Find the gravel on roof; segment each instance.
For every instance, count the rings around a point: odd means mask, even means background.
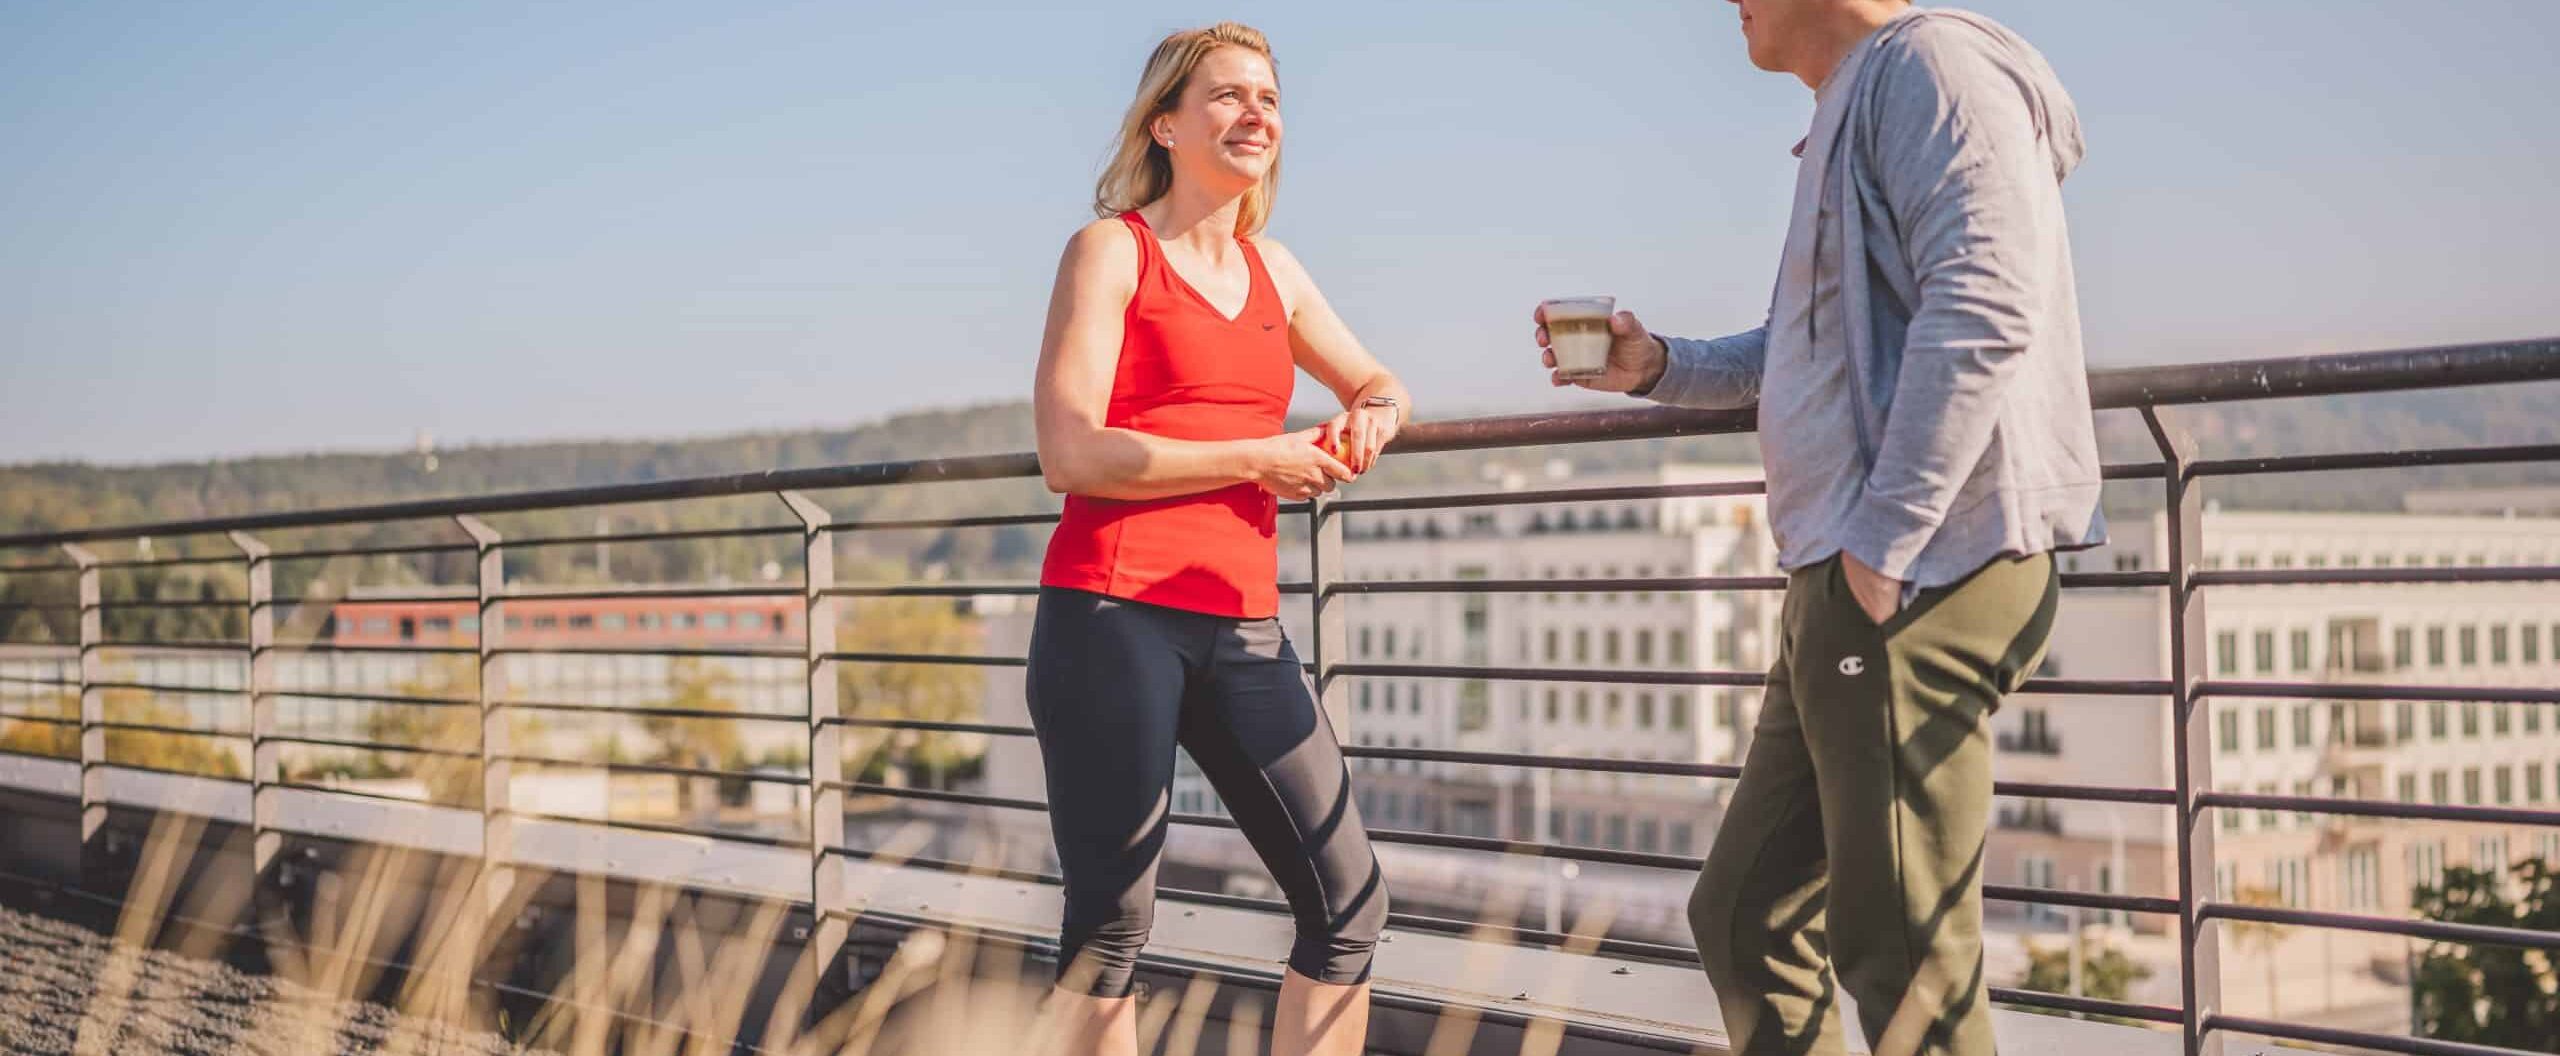
[[[509,1056],[529,1052],[497,1035],[420,1022],[379,1004],[328,998],[287,980],[243,972],[220,962],[189,959],[168,951],[120,949],[109,938],[74,924],[0,907],[0,1056],[92,1056],[288,1056],[310,1052],[312,1037],[327,1038],[341,1055],[384,1053],[399,1034],[403,1056]]]

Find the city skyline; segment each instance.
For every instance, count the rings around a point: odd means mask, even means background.
[[[0,428],[0,465],[57,459],[133,461],[406,447],[422,429],[453,445],[606,436],[696,436],[875,420],[904,409],[1022,397],[1058,245],[1081,219],[1094,165],[1149,42],[1210,12],[1145,2],[1071,14],[980,5],[919,11],[448,8],[416,10],[17,8],[0,18],[0,141],[25,162],[0,174],[0,366],[18,402]],[[2178,4],[2121,9],[1984,0],[2052,57],[2091,126],[2092,159],[2069,189],[2092,358],[2100,366],[2538,336],[2560,330],[2542,282],[2560,262],[2560,138],[2534,104],[2560,88],[2529,42],[2560,32],[2560,8],[2523,2]],[[1765,302],[1806,92],[1743,61],[1729,4],[1625,4],[1569,17],[1518,5],[1243,11],[1277,42],[1294,148],[1276,225],[1367,342],[1408,376],[1426,413],[1607,405],[1598,397],[1548,392],[1527,341],[1526,310],[1539,296],[1607,290],[1664,332],[1706,335],[1749,326]]]

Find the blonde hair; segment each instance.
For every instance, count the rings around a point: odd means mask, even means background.
[[[1154,202],[1170,191],[1174,174],[1168,150],[1152,137],[1149,127],[1155,119],[1175,108],[1194,71],[1206,57],[1221,47],[1242,47],[1274,62],[1268,41],[1260,31],[1235,22],[1223,22],[1207,27],[1178,31],[1161,40],[1146,64],[1135,98],[1126,112],[1113,151],[1097,183],[1094,207],[1098,217],[1110,218]],[[1251,237],[1265,228],[1277,190],[1280,160],[1276,143],[1269,164],[1257,185],[1245,194],[1237,215],[1236,236]]]

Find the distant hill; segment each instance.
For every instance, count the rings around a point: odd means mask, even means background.
[[[501,444],[437,451],[432,464],[416,453],[308,455],[125,467],[56,463],[0,467],[0,532],[148,522],[215,515],[665,479],[757,470],[1028,450],[1034,443],[1028,406],[1019,402],[919,411],[849,428],[742,434],[715,438]],[[2301,399],[2169,410],[2215,457],[2560,441],[2560,382],[2368,397]],[[2313,509],[2394,509],[2403,490],[2560,481],[2560,466],[2516,466],[2218,481],[2212,494],[2228,506]],[[1561,457],[1590,472],[1668,461],[1756,460],[1749,437],[1714,437],[1389,459],[1370,486],[1478,479],[1488,461],[1524,465]],[[1054,500],[1034,480],[844,492],[828,498],[851,516],[912,516],[1054,508]],[[919,561],[1018,567],[1038,544],[1027,533],[973,529],[960,532],[902,532],[856,541],[854,556],[913,566]],[[789,549],[745,543],[628,549],[614,560],[613,574],[691,578],[750,577]],[[777,502],[753,498],[604,510],[611,531],[788,521]],[[2113,411],[2101,418],[2102,443],[2111,459],[2151,458],[2150,440],[2134,414]],[[597,510],[496,519],[509,534],[571,535],[595,532]],[[456,537],[446,525],[398,525],[354,533],[311,533],[314,538],[373,541]],[[548,547],[527,557],[527,573],[572,580],[579,555],[552,556]],[[2149,488],[2111,488],[2120,503],[2145,501]],[[444,576],[422,563],[416,574]]]

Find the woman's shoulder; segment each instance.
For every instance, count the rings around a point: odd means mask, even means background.
[[[1252,236],[1248,241],[1262,257],[1266,267],[1276,283],[1293,286],[1309,281],[1308,273],[1296,256],[1283,243],[1265,233]]]
[[[1141,254],[1131,228],[1118,217],[1094,219],[1079,228],[1068,240],[1061,262],[1061,270],[1124,276],[1134,279]]]

